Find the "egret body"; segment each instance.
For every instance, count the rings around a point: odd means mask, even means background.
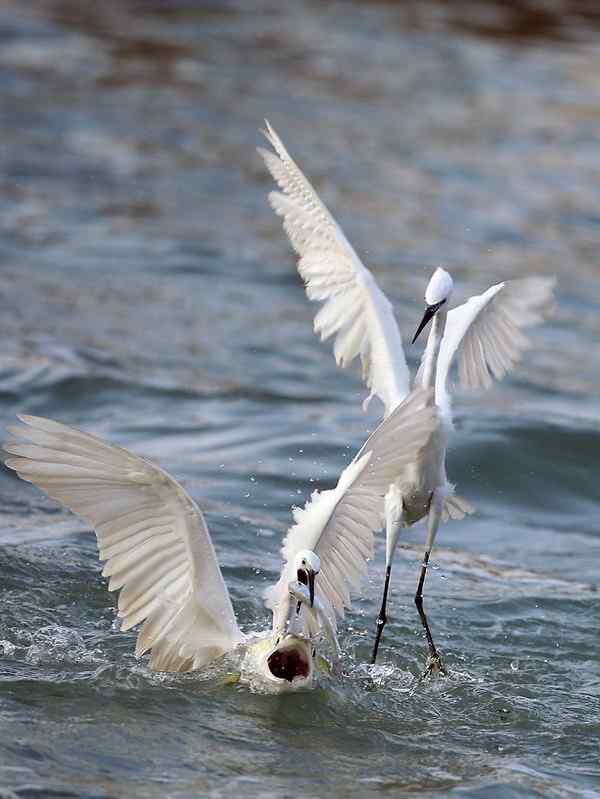
[[[151,650],[150,667],[157,671],[184,672],[195,670],[235,649],[245,650],[242,672],[249,683],[253,674],[261,686],[280,691],[312,686],[320,659],[317,650],[327,647],[335,659],[340,654],[335,620],[350,606],[350,592],[358,589],[373,549],[373,532],[380,519],[385,493],[393,475],[417,457],[440,423],[430,393],[419,390],[412,393],[369,437],[352,462],[344,469],[335,488],[314,494],[304,509],[294,510],[295,523],[288,532],[282,552],[285,562],[278,583],[267,591],[266,603],[273,613],[273,627],[258,641],[240,631],[203,514],[195,502],[173,478],[156,465],[102,439],[51,420],[30,416],[19,416],[22,424],[8,428],[16,439],[4,445],[7,466],[83,518],[94,528],[110,591],[119,591],[118,608],[122,631],[142,624],[137,639],[136,656]]]
[[[418,456],[395,475],[385,499],[386,555],[385,583],[372,658],[374,663],[386,618],[386,610],[392,564],[401,529],[426,518],[428,527],[426,548],[415,599],[428,641],[431,667],[442,667],[423,609],[422,594],[425,570],[440,522],[448,518],[460,519],[474,510],[468,502],[456,495],[446,476],[445,457],[448,434],[452,427],[452,411],[447,383],[453,362],[457,359],[461,387],[469,389],[486,388],[512,368],[529,344],[522,329],[540,322],[551,303],[554,278],[536,277],[500,283],[448,312],[454,282],[447,272],[438,268],[427,285],[425,314],[414,339],[431,318],[433,323],[415,386],[435,387],[431,399],[440,409],[442,422]],[[310,300],[322,303],[313,325],[322,340],[333,337],[335,361],[343,368],[360,357],[363,377],[370,391],[365,407],[374,395],[383,402],[385,419],[410,392],[410,378],[399,330],[391,304],[301,170],[290,156],[278,135],[267,121],[265,135],[274,151],[258,150],[281,190],[268,194],[273,209],[283,220],[284,228],[298,256],[298,268]]]

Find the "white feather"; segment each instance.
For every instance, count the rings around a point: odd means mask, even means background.
[[[372,434],[351,463],[342,473],[335,489],[321,492],[315,491],[304,509],[294,511],[295,525],[289,530],[281,552],[286,562],[279,582],[266,591],[266,604],[274,611],[274,628],[283,625],[289,610],[288,584],[297,577],[293,572],[296,554],[305,549],[314,551],[321,560],[321,570],[315,582],[315,591],[330,619],[343,615],[344,608],[350,606],[350,593],[358,590],[373,550],[373,532],[381,526],[384,497],[392,480],[416,459],[437,429],[439,424],[432,392],[419,389],[411,393]]]
[[[469,298],[465,303],[449,311],[437,363],[436,380],[436,403],[440,408],[445,419],[451,421],[451,408],[447,382],[454,357],[458,353],[458,368],[461,387],[470,390],[490,387],[493,378],[500,379],[516,364],[529,344],[522,329],[541,322],[551,306],[555,282],[554,278],[532,277],[502,283],[492,286],[482,294]]]
[[[344,368],[360,355],[364,379],[372,395],[379,397],[384,404],[386,417],[407,396],[409,389],[409,375],[400,335],[391,305],[303,173],[291,158],[277,134],[267,121],[266,137],[276,153],[259,148],[259,152],[284,194],[273,192],[268,197],[276,213],[283,218],[284,228],[299,257],[298,269],[305,282],[308,299],[325,303],[315,318],[315,330],[323,340],[335,335],[334,352],[336,362]]]
[[[31,443],[7,443],[3,448],[12,455],[5,462],[21,476],[64,504],[95,528],[101,559],[106,560],[103,574],[110,577],[109,590],[120,590],[119,613],[124,631],[145,620],[137,640],[136,655],[152,649],[152,667],[157,670],[179,671],[196,668],[231,649],[245,638],[238,627],[205,521],[199,508],[176,481],[158,467],[114,445],[59,423],[33,416],[20,416],[23,425],[9,427],[12,434]]]

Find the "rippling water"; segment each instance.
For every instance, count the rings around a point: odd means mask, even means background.
[[[154,675],[132,655],[135,635],[116,630],[113,598],[102,580],[93,536],[86,526],[4,470],[0,475],[0,797],[316,797],[329,796],[600,797],[600,694],[598,481],[600,366],[600,149],[600,50],[594,4],[508,3],[244,2],[4,2],[0,8],[1,119],[0,174],[0,415],[4,426],[20,411],[47,415],[93,431],[160,461],[204,507],[242,626],[260,631],[268,624],[259,591],[279,574],[279,546],[292,503],[302,503],[314,487],[329,487],[378,417],[361,415],[362,388],[355,372],[341,373],[311,332],[312,316],[280,226],[265,201],[271,182],[254,150],[266,115],[312,178],[393,301],[405,341],[420,318],[421,298],[430,270],[441,263],[452,269],[463,298],[503,278],[536,273],[558,275],[558,313],[535,335],[534,347],[513,375],[484,396],[459,397],[449,473],[479,513],[442,528],[426,605],[452,676],[418,685],[426,647],[412,602],[424,529],[407,534],[395,575],[392,611],[378,668],[367,668],[382,575],[381,546],[363,593],[341,629],[347,676],[304,694],[272,698],[222,684],[222,667],[188,676]],[[412,367],[421,352],[408,348]]]

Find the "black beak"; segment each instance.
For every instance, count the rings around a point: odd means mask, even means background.
[[[413,345],[420,334],[425,327],[439,309],[442,303],[436,303],[436,304],[427,306],[425,312],[417,330],[412,340]]]
[[[307,569],[310,603],[311,609],[314,604],[315,582],[315,572],[311,569]]]
[[[309,590],[310,606],[313,607],[314,601],[314,596],[315,572],[310,568],[302,568],[297,570],[297,578],[300,583],[307,586]],[[298,603],[298,612],[300,607],[300,603]]]

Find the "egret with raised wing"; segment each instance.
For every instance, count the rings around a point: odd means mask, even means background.
[[[401,529],[426,518],[428,526],[426,547],[415,597],[416,604],[429,646],[428,669],[443,669],[423,607],[423,586],[430,554],[441,519],[460,519],[474,510],[467,501],[457,496],[446,475],[445,460],[448,433],[452,428],[452,414],[447,381],[454,356],[458,354],[460,382],[463,388],[476,389],[490,386],[492,375],[499,379],[517,362],[528,343],[521,329],[539,322],[552,298],[554,279],[536,277],[499,284],[446,313],[454,282],[448,272],[438,268],[426,288],[426,311],[414,340],[432,317],[434,322],[415,384],[435,388],[434,400],[442,412],[442,423],[417,459],[399,470],[387,493],[385,503],[386,535],[386,567],[384,588],[372,658],[374,664],[385,623],[392,564]],[[376,395],[383,403],[385,419],[410,391],[410,378],[399,331],[391,304],[305,176],[290,156],[278,135],[267,121],[265,135],[274,150],[258,149],[281,191],[270,192],[269,199],[299,257],[298,268],[310,300],[324,303],[314,320],[314,328],[323,340],[333,336],[336,363],[344,368],[360,356],[363,377],[370,391],[363,407]]]
[[[351,463],[344,469],[334,489],[314,493],[304,509],[294,509],[295,523],[288,532],[282,552],[285,562],[279,581],[266,592],[266,603],[273,613],[273,629],[259,637],[245,635],[238,626],[203,514],[181,485],[158,466],[100,438],[45,418],[21,415],[21,423],[8,429],[17,440],[5,444],[7,466],[73,511],[94,528],[110,591],[119,590],[118,609],[122,631],[143,623],[137,639],[136,656],[151,650],[150,668],[157,671],[185,672],[197,669],[237,648],[243,653],[242,677],[253,686],[277,691],[312,686],[319,661],[316,648],[327,645],[335,659],[340,655],[335,621],[350,604],[350,592],[358,589],[373,549],[373,531],[379,525],[386,489],[396,473],[417,458],[439,425],[438,415],[429,391],[416,390],[371,435]]]

